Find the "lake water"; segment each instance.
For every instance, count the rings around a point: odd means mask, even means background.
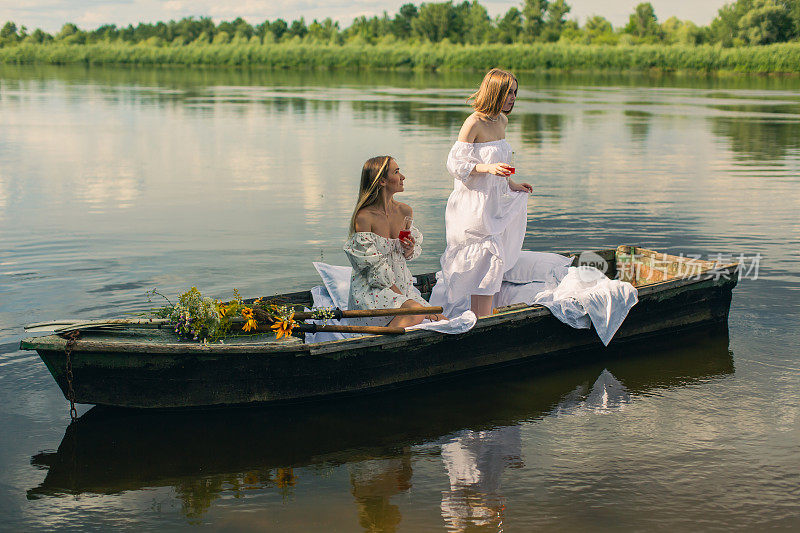
[[[65,317],[96,318],[149,308],[144,292],[154,287],[171,296],[195,284],[204,294],[227,299],[235,286],[245,297],[300,290],[319,282],[311,261],[347,264],[342,250],[362,162],[375,154],[394,154],[407,178],[402,200],[412,205],[426,241],[414,272],[434,272],[444,245],[444,206],[452,185],[443,163],[468,109],[463,101],[480,80],[480,74],[316,73],[186,69],[143,70],[0,66],[0,433],[0,529],[191,529],[202,526],[231,530],[429,531],[434,530],[679,530],[800,528],[800,78],[523,75],[507,138],[515,149],[518,177],[533,184],[525,246],[535,250],[587,250],[629,244],[710,258],[743,254],[750,273],[734,290],[728,331],[679,336],[644,348],[599,350],[578,366],[543,371],[529,365],[374,396],[308,405],[158,414],[107,411],[80,405],[78,426],[70,426],[67,402],[36,353],[18,351],[25,323]]]

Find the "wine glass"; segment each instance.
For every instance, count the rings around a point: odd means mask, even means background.
[[[507,187],[502,196],[506,198],[510,197],[510,186],[509,182],[511,174],[515,174],[516,167],[515,162],[516,157],[515,156],[515,152],[512,151],[506,164],[510,167],[509,172],[511,173],[507,176],[505,178],[507,182]]]
[[[399,238],[401,241],[409,238],[411,232],[411,228],[413,223],[413,218],[407,215],[404,219],[403,225],[399,233]]]

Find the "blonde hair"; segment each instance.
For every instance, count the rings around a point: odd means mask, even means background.
[[[387,156],[378,156],[368,159],[364,164],[362,168],[358,199],[350,221],[349,234],[352,235],[355,233],[355,224],[357,215],[360,210],[374,204],[379,200],[380,196],[381,187],[378,186],[382,178],[388,175],[389,162],[394,158]]]
[[[518,84],[516,77],[512,73],[496,68],[492,68],[485,76],[478,90],[467,99],[468,104],[472,100],[471,105],[476,111],[490,116],[495,116],[500,113],[508,95],[512,89],[515,81]],[[505,113],[510,114],[511,110]]]

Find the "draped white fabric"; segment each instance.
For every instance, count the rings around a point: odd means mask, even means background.
[[[553,276],[547,280],[545,289],[537,294],[532,303],[546,306],[557,319],[575,328],[588,329],[592,324],[604,345],[608,345],[630,310],[638,301],[638,290],[630,283],[609,279],[600,271],[591,266],[570,267],[563,277]]]
[[[441,305],[446,308],[461,307],[455,304],[472,295],[492,295],[500,290],[504,273],[513,267],[519,257],[526,229],[528,193],[510,191],[506,178],[486,173],[472,173],[476,164],[507,163],[511,158],[511,146],[503,139],[484,143],[455,142],[448,156],[447,169],[454,178],[454,189],[448,200],[445,215],[447,247],[441,258],[442,272],[431,300],[431,305]]]

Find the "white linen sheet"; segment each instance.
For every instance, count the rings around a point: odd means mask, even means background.
[[[602,272],[592,267],[583,266],[570,268],[562,280],[553,274],[546,283],[546,289],[536,296],[533,303],[544,305],[561,321],[575,328],[587,329],[593,325],[604,345],[608,345],[630,310],[638,301],[638,291],[632,284],[607,278]]]

